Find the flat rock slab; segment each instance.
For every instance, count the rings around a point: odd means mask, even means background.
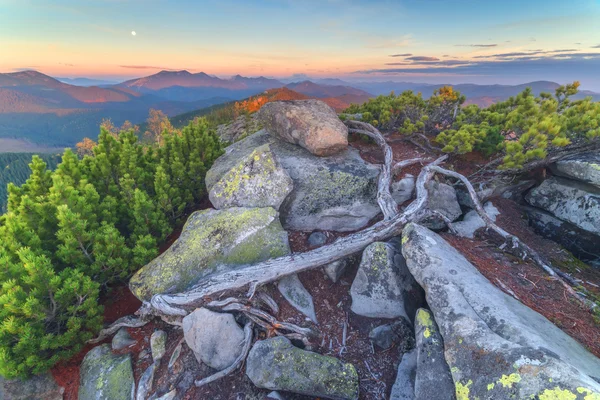
[[[402,355],[402,358],[398,368],[396,379],[392,388],[389,400],[416,400],[415,393],[415,383],[417,368],[417,349],[414,349]]]
[[[184,337],[187,344],[194,353],[198,361],[207,365],[216,370],[222,370],[233,364],[237,357],[241,354],[244,340],[244,333],[242,329],[236,322],[232,314],[226,313],[217,313],[200,307],[183,319],[183,327]]]
[[[600,154],[596,153],[590,153],[588,154],[584,154],[570,159],[558,161],[553,167],[552,169],[559,174],[567,177],[589,183],[594,185],[600,187]]]
[[[63,400],[64,388],[58,386],[51,373],[38,375],[25,380],[16,379],[8,380],[0,377],[0,400]]]
[[[532,206],[540,208],[549,212],[558,218],[569,222],[577,226],[582,229],[600,236],[600,188],[595,186],[558,177],[553,177],[543,181],[541,185],[530,191],[526,197],[527,202]]]
[[[179,238],[165,252],[138,271],[131,279],[129,285],[132,293],[142,300],[149,300],[154,294],[178,292],[183,292],[203,277],[216,271],[232,270],[242,265],[254,263],[286,255],[290,252],[287,233],[283,229],[279,221],[279,214],[272,208],[230,208],[225,210],[206,210],[194,212],[188,219]]]
[[[358,400],[359,382],[357,373],[353,365],[344,363],[335,358],[322,355],[297,348],[285,337],[277,337],[256,342],[251,350],[247,359],[246,374],[257,387],[270,390],[286,391],[309,396],[331,399]]]
[[[79,400],[132,400],[135,390],[135,385],[130,354],[122,355],[116,355],[112,353],[109,345],[105,344],[94,348],[87,353],[81,365],[80,374]]]
[[[453,379],[448,365],[444,357],[444,343],[438,327],[433,318],[432,313],[425,309],[419,309],[416,314],[415,323],[415,334],[417,354],[417,361],[415,381],[414,385],[415,389],[415,398],[420,399],[443,400],[452,400],[456,399]]]
[[[388,243],[380,242],[373,243],[364,250],[359,268],[350,290],[352,301],[351,311],[359,315],[374,318],[390,318],[403,317],[411,321],[414,317],[414,311],[421,306],[422,298],[422,291],[407,269],[404,259],[400,251],[400,241],[392,241]]]
[[[293,189],[280,206],[282,224],[287,230],[313,231],[318,230],[351,231],[361,229],[380,213],[376,198],[379,169],[363,160],[356,149],[349,148],[333,156],[325,157],[318,157],[301,148],[271,136],[264,129],[228,147],[225,154],[218,158],[206,175],[206,184],[209,192],[221,179],[239,166],[241,160],[246,159],[255,149],[268,144],[271,152],[293,181]]]
[[[600,236],[593,234],[578,227],[568,222],[562,220],[545,211],[532,207],[524,207],[529,219],[530,224],[538,234],[555,241],[563,246],[579,258],[587,261],[600,260]]]
[[[412,198],[415,190],[415,176],[408,174],[405,177],[398,181],[391,184],[391,193],[392,197],[399,205],[404,203]]]
[[[113,350],[120,350],[134,345],[137,343],[129,334],[126,328],[122,327],[117,332],[113,338],[111,344]]]
[[[215,209],[223,209],[233,207],[271,207],[277,210],[293,188],[293,182],[287,172],[279,165],[270,149],[270,145],[266,144],[255,149],[247,156],[239,161],[238,165],[222,176],[220,180],[212,186],[209,192],[209,198]]]
[[[167,336],[166,332],[160,330],[156,330],[151,336],[150,340],[152,357],[154,362],[160,361],[164,355],[166,351]]]
[[[444,355],[453,377],[457,399],[526,399],[530,398],[551,399],[584,399],[585,395],[600,395],[600,361],[577,342],[541,315],[504,293],[493,285],[455,249],[437,234],[420,225],[410,224],[403,231],[403,253],[410,271],[425,290],[427,300],[444,342]]]
[[[453,226],[459,236],[474,239],[475,232],[480,229],[487,226],[476,210],[472,210],[466,213],[462,221],[459,221],[453,224]],[[491,220],[495,222],[497,217],[500,213],[498,209],[490,202],[484,204],[484,210]]]
[[[296,101],[278,101],[265,104],[257,114],[258,120],[270,134],[293,144],[299,145],[317,156],[329,156],[344,150],[348,147],[348,129],[339,118],[334,110],[325,103],[319,100],[298,100]]]
[[[295,308],[316,324],[318,324],[312,296],[304,286],[296,273],[283,278],[278,283],[278,289],[285,299]]]

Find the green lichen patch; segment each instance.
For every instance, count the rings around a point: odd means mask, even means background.
[[[271,208],[232,208],[225,210],[206,210],[193,213],[189,218],[178,240],[165,252],[138,271],[130,280],[130,288],[137,298],[148,300],[153,294],[183,291],[203,277],[215,271],[217,267],[221,269],[235,269],[236,266],[254,263],[286,255],[290,252],[287,235],[281,226],[277,212]]]

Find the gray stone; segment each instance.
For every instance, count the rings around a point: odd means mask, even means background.
[[[323,269],[328,278],[334,283],[338,283],[337,282],[349,266],[354,265],[359,262],[360,258],[360,253],[352,255],[336,261],[326,265]]]
[[[217,127],[217,134],[222,142],[229,143],[237,142],[247,136],[260,130],[261,128],[255,113],[251,115],[242,115],[238,117],[232,122],[228,124],[222,124]]]
[[[415,332],[417,355],[417,367],[415,381],[415,398],[420,399],[443,400],[451,400],[456,399],[453,379],[448,365],[444,357],[444,343],[437,325],[431,313],[425,309],[419,309],[416,314],[415,323]]]
[[[458,398],[505,399],[511,398],[582,399],[584,393],[600,395],[600,361],[577,342],[541,315],[504,293],[493,285],[469,262],[440,236],[419,225],[409,224],[403,231],[403,253],[410,271],[425,290],[428,303],[443,339],[445,357],[453,377]]]
[[[136,400],[147,400],[149,391],[152,391],[153,384],[155,372],[158,367],[159,362],[155,362],[148,367],[144,372],[140,378],[136,392]]]
[[[554,171],[561,175],[574,179],[589,183],[594,185],[600,187],[600,153],[589,153],[587,154],[579,155],[570,159],[558,161],[553,168]]]
[[[117,332],[113,338],[111,345],[113,350],[120,350],[134,345],[137,343],[129,334],[126,328],[122,327]]]
[[[58,386],[51,373],[47,373],[40,375],[34,376],[28,379],[23,380],[19,379],[5,379],[0,376],[0,400],[63,400],[64,388]]]
[[[401,319],[392,323],[381,325],[371,330],[369,334],[369,338],[373,344],[384,350],[390,349],[393,345],[397,345],[404,351],[414,348],[414,334],[410,325],[406,319],[402,318]]]
[[[327,239],[327,236],[322,232],[314,232],[310,234],[308,238],[308,242],[311,247],[318,247],[322,246],[326,243]]]
[[[152,356],[154,362],[160,361],[164,355],[166,351],[167,333],[161,330],[153,332],[150,339]]]
[[[432,180],[427,183],[426,186],[429,195],[428,204],[430,209],[439,212],[451,221],[455,221],[462,215],[462,211],[458,202],[455,189],[452,186]],[[444,228],[446,225],[444,221],[438,217],[430,217],[422,224],[430,228],[438,230]]]
[[[358,400],[359,382],[357,373],[353,365],[343,363],[335,358],[322,355],[297,348],[285,337],[275,337],[269,339],[256,342],[251,350],[247,359],[246,374],[257,387],[270,390],[287,391],[294,393],[323,398]]]
[[[345,150],[348,146],[348,129],[339,118],[334,110],[325,103],[319,100],[299,100],[297,101],[278,101],[265,104],[257,113],[257,118],[267,132],[290,143],[298,145],[318,156],[329,156]]]
[[[415,188],[415,179],[413,175],[408,174],[399,181],[391,183],[391,193],[393,198],[399,205],[404,203],[412,198]]]
[[[160,397],[156,398],[156,400],[174,400],[177,394],[177,390],[175,389],[173,389],[173,390],[165,394]]]
[[[375,318],[389,318],[404,317],[410,320],[416,309],[421,306],[423,299],[422,290],[412,277],[400,252],[400,242],[395,240],[388,243],[380,242],[373,243],[364,250],[359,268],[350,290],[352,301],[351,311],[359,315]]]
[[[316,324],[318,323],[316,315],[312,296],[306,289],[300,280],[297,274],[293,274],[283,278],[278,283],[278,289],[285,299],[296,309],[308,317]]]
[[[285,400],[285,399],[280,393],[276,391],[271,391],[267,396],[268,399],[279,400]]]
[[[80,383],[78,395],[79,400],[129,400],[133,399],[135,390],[135,385],[130,354],[120,355],[114,355],[111,351],[109,344],[105,344],[96,347],[89,351],[84,358],[80,368]]]
[[[162,254],[138,271],[131,279],[129,285],[132,293],[142,300],[149,300],[154,294],[178,292],[184,291],[200,279],[216,271],[232,270],[240,266],[286,255],[290,252],[287,234],[283,229],[279,221],[278,214],[273,208],[231,208],[224,210],[206,210],[194,212],[188,219],[179,238]]]
[[[232,314],[226,313],[217,313],[200,307],[183,319],[183,327],[184,337],[187,344],[194,353],[197,360],[217,370],[222,370],[230,366],[241,353],[244,340],[244,334],[242,329],[236,322]]]
[[[600,188],[595,186],[558,177],[553,177],[545,180],[540,186],[530,191],[526,197],[529,204],[547,211],[559,218],[575,225],[582,229],[600,236]]]
[[[348,148],[335,156],[325,157],[316,157],[304,149],[274,138],[264,131],[260,131],[228,147],[225,154],[216,160],[206,176],[206,185],[209,190],[244,159],[258,147],[268,144],[275,158],[291,177],[294,188],[284,201],[280,208],[282,225],[289,230],[313,231],[318,230],[351,231],[361,229],[380,213],[376,198],[379,169],[363,160],[356,149]]]
[[[277,210],[293,188],[293,182],[288,174],[279,164],[270,150],[270,145],[266,144],[257,148],[247,156],[239,161],[238,165],[222,176],[220,180],[213,185],[209,192],[209,198],[215,209],[223,209],[233,207],[272,207]]]
[[[538,234],[555,241],[563,246],[579,258],[586,261],[600,260],[600,236],[593,234],[578,227],[568,222],[563,221],[544,211],[533,207],[524,207],[529,219],[530,224]]]
[[[455,222],[453,225],[458,235],[464,237],[469,238],[473,238],[476,231],[486,226],[483,220],[475,210],[472,210],[466,213],[462,221]],[[497,217],[500,213],[498,210],[491,202],[487,202],[484,206],[485,211],[491,220],[495,222]]]
[[[417,370],[417,349],[414,349],[404,354],[398,367],[398,370],[395,382],[392,388],[389,400],[415,400],[415,382]]]

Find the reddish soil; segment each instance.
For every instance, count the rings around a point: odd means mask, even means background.
[[[543,315],[568,334],[577,340],[595,355],[600,357],[600,321],[564,290],[560,283],[552,279],[536,265],[531,262],[525,262],[499,250],[498,246],[502,243],[498,235],[481,233],[473,240],[445,233],[443,237],[463,254],[485,276],[495,285],[524,304]],[[504,229],[517,236],[547,259],[552,261],[555,266],[573,264],[573,257],[554,242],[545,239],[535,234],[528,225],[516,203],[505,199],[492,199],[493,204],[502,212],[497,222]],[[598,288],[592,285],[600,284],[600,272],[578,261],[577,266],[566,272],[591,284],[584,284],[588,290],[598,293]]]

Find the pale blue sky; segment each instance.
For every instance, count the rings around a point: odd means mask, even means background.
[[[600,87],[600,0],[529,0],[525,1],[443,0],[272,0],[250,1],[220,0],[175,1],[151,0],[62,0],[46,1],[24,0],[0,0],[0,73],[29,67],[55,76],[120,78],[148,75],[163,69],[185,69],[226,76],[238,73],[245,75],[288,76],[296,73],[350,79],[383,79],[437,82],[485,82],[514,83],[542,79],[564,82],[580,79],[585,87]],[[389,57],[397,54],[412,54],[410,56]]]

